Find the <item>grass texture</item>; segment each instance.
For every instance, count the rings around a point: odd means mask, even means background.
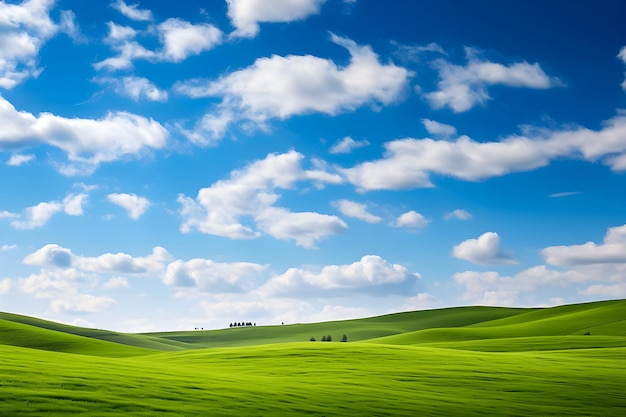
[[[472,307],[412,312],[351,321],[191,332],[174,332],[144,335],[122,335],[109,340],[110,332],[76,328],[19,316],[0,315],[0,416],[62,416],[78,414],[98,416],[191,416],[302,415],[325,416],[354,415],[381,416],[623,416],[626,409],[626,301],[620,300],[532,310]],[[350,342],[308,342],[308,337],[331,334],[338,341],[345,332]]]

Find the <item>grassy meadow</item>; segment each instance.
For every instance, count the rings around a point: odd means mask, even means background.
[[[208,331],[173,332],[129,335],[99,330],[78,328],[5,313],[0,314],[0,416],[60,416],[78,414],[101,416],[131,415],[136,416],[354,415],[389,416],[399,415],[450,416],[625,416],[626,408],[626,299],[541,309],[465,307],[395,314],[358,320],[278,326],[261,326]],[[321,338],[331,334],[333,342],[320,342]],[[348,343],[340,343],[343,333],[348,336]]]

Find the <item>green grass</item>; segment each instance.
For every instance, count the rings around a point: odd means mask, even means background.
[[[353,415],[383,416],[408,415],[445,416],[623,416],[626,409],[626,327],[626,299],[543,309],[511,309],[472,307],[413,312],[350,321],[206,331],[130,335],[66,326],[22,316],[0,315],[0,416],[61,416],[79,414],[98,416],[201,416],[290,415],[340,416]],[[306,342],[310,338],[331,334],[337,342],[345,332],[351,343]]]

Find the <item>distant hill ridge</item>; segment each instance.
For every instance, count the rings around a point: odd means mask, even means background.
[[[542,350],[592,347],[602,341],[601,346],[626,346],[626,300],[612,300],[546,308],[462,307],[406,312],[360,319],[315,323],[223,329],[219,330],[162,332],[158,333],[130,334],[72,326],[10,313],[0,313],[0,344],[44,350],[100,356],[120,357],[146,355],[160,352],[209,348],[248,346],[308,341],[314,339],[318,342],[330,335],[334,343],[341,341],[345,334],[349,342],[362,342],[393,345],[415,345],[470,350],[496,351],[501,350]]]

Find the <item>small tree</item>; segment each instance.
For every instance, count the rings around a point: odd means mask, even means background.
[[[326,341],[328,342],[332,341],[332,337],[333,336],[329,335],[326,337]]]
[[[326,336],[322,336],[321,342],[322,341],[323,342],[327,341],[326,338]]]
[[[348,340],[348,338],[346,334],[344,334],[342,338],[341,342],[347,342]]]
[[[315,337],[312,336],[310,339],[311,342],[315,342],[316,341]]]

